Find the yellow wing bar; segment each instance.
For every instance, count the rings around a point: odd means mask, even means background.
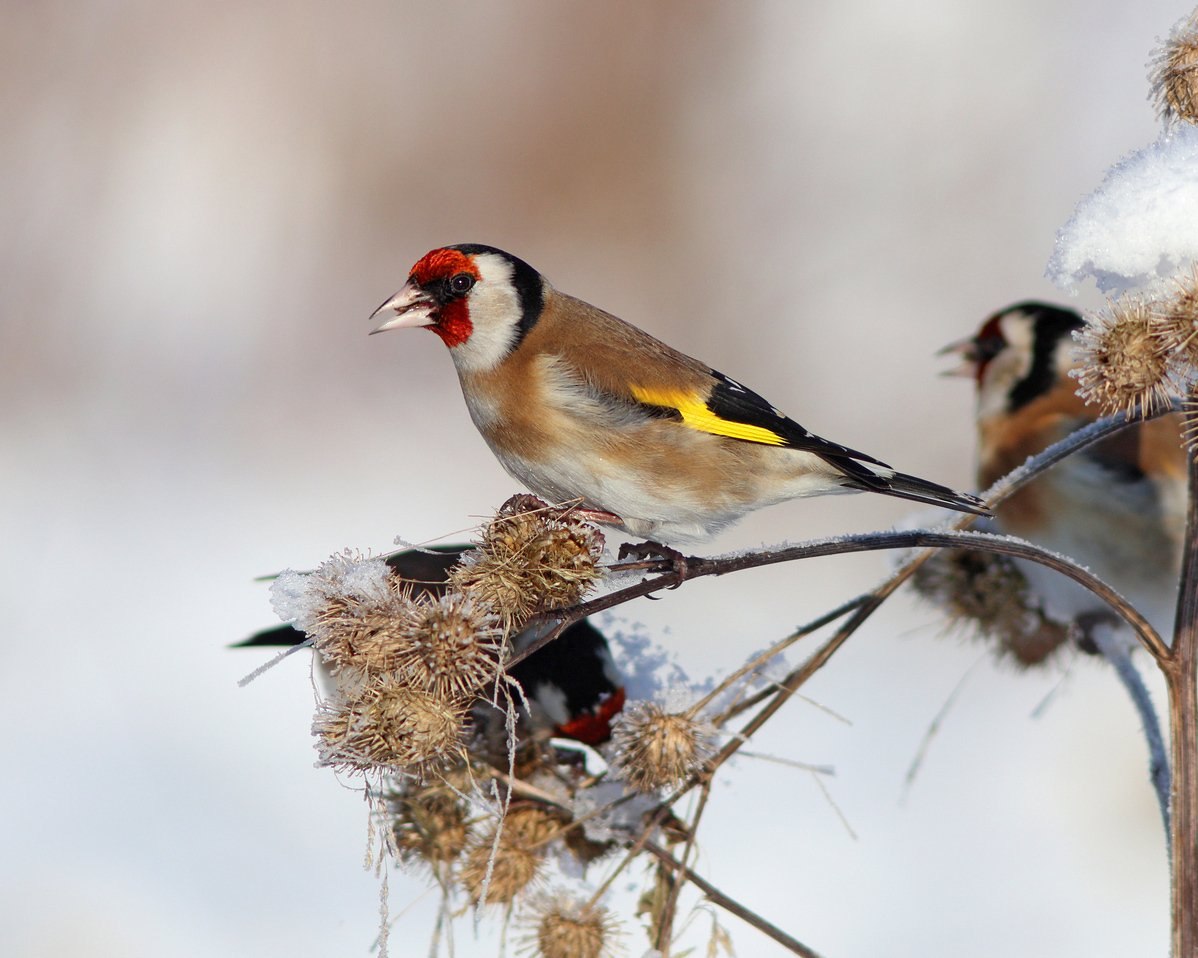
[[[786,444],[786,440],[768,428],[741,423],[721,417],[709,409],[704,398],[698,394],[676,390],[634,386],[630,389],[637,401],[649,405],[674,409],[680,414],[683,424],[695,430],[745,441],[777,446]]]

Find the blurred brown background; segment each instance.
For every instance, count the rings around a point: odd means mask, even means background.
[[[376,928],[377,882],[358,868],[366,833],[363,803],[310,763],[308,670],[297,657],[243,691],[234,682],[262,657],[221,647],[273,619],[258,573],[311,566],[342,546],[377,550],[463,531],[515,490],[472,430],[441,343],[419,331],[367,339],[368,316],[429,247],[472,240],[522,255],[560,287],[617,313],[745,381],[813,430],[955,487],[972,485],[972,409],[967,383],[939,380],[935,350],[1014,298],[1055,295],[1041,277],[1056,228],[1114,159],[1156,135],[1142,64],[1185,5],[1047,0],[994,4],[854,2],[174,3],[7,3],[0,12],[0,537],[0,605],[7,615],[0,715],[11,736],[0,855],[0,921],[12,955],[366,954]],[[852,726],[796,701],[753,749],[838,766],[831,787],[856,841],[802,772],[744,758],[723,780],[705,824],[699,870],[828,956],[1163,954],[1167,929],[1166,860],[1134,718],[1109,675],[1087,661],[1022,679],[990,663],[978,648],[942,638],[931,612],[898,602],[807,690]],[[877,555],[706,581],[624,612],[674,651],[696,679],[725,668],[884,575]],[[860,497],[783,505],[750,518],[708,551],[885,526],[903,517],[901,502]],[[419,880],[395,876],[396,954],[423,954],[436,905]],[[978,660],[906,803],[898,800],[923,732],[958,681]],[[461,937],[459,954],[496,954],[497,927]],[[780,952],[728,917],[742,956]]]

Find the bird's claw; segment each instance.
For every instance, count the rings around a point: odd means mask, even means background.
[[[620,560],[629,558],[636,559],[660,559],[670,563],[670,569],[677,577],[678,581],[669,588],[673,589],[678,588],[687,577],[688,565],[686,557],[677,550],[651,540],[638,543],[623,543],[620,547],[618,554]]]

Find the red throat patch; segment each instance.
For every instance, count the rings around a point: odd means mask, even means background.
[[[437,322],[427,327],[431,331],[437,334],[450,349],[468,341],[473,329],[469,315],[468,303],[463,299],[455,299],[441,308]]]

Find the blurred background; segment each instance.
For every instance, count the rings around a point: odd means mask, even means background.
[[[235,682],[267,656],[224,646],[273,621],[261,573],[312,566],[342,547],[387,551],[394,540],[458,539],[516,489],[471,426],[441,342],[418,330],[367,339],[368,317],[428,248],[467,240],[511,249],[564,289],[625,317],[749,384],[815,431],[957,488],[972,487],[972,397],[968,382],[941,379],[934,351],[1016,298],[1057,296],[1041,276],[1057,228],[1113,161],[1156,136],[1143,67],[1157,41],[1188,8],[1174,0],[1015,0],[1000,7],[953,2],[578,2],[129,3],[7,3],[0,13],[0,529],[5,658],[0,694],[10,784],[0,792],[0,920],[7,955],[368,955],[378,924],[378,880],[361,868],[367,821],[360,796],[313,762],[309,666],[296,656],[243,690]],[[873,955],[1074,956],[1166,953],[1168,925],[1167,859],[1136,720],[1109,672],[1075,657],[1033,676],[993,663],[982,648],[944,635],[933,611],[898,598],[804,692],[849,722],[795,700],[753,744],[754,751],[836,766],[833,809],[809,775],[746,757],[722,774],[702,830],[698,871],[829,958]],[[699,582],[621,613],[669,648],[694,678],[717,674],[885,575],[881,555],[823,560]],[[752,517],[708,547],[709,553],[891,525],[904,517],[900,500],[848,497],[786,504]],[[393,955],[425,954],[437,902],[419,876],[392,875]],[[498,954],[499,923],[459,928],[458,954]],[[965,681],[909,792],[903,780],[935,715]],[[721,916],[743,957],[784,953],[734,918]]]

